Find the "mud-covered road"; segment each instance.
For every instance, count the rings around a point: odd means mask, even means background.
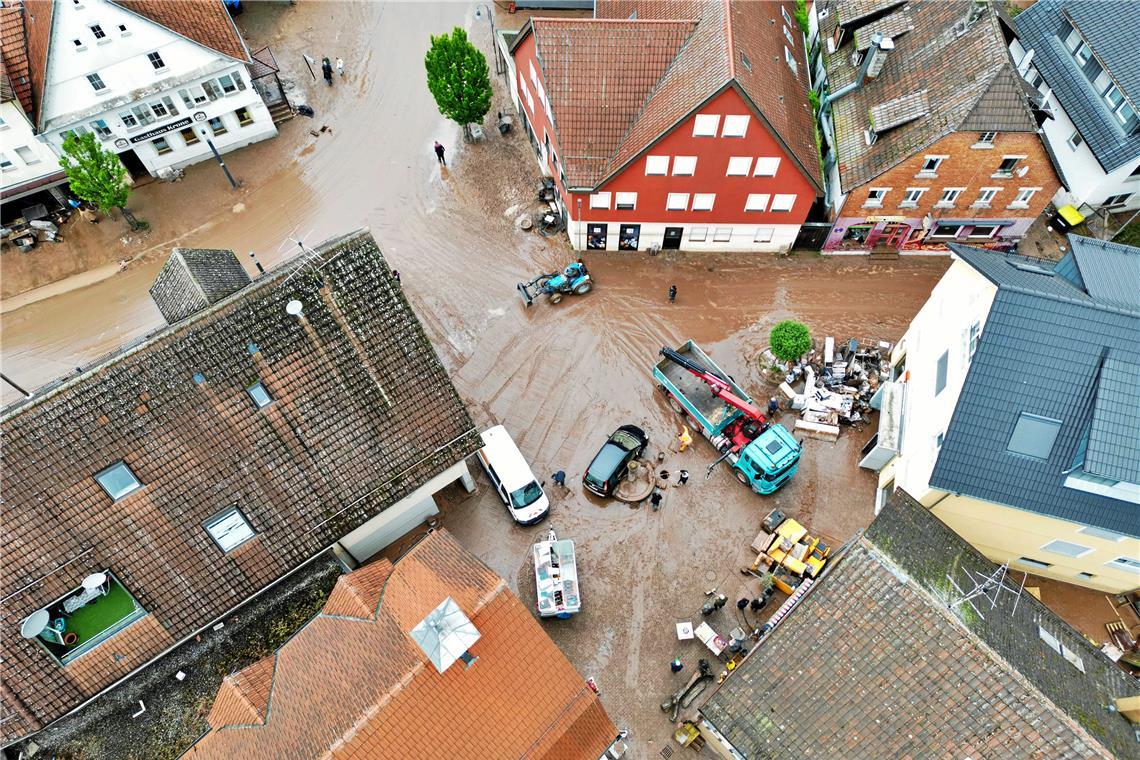
[[[837,444],[808,441],[798,476],[774,498],[747,493],[723,468],[706,481],[702,477],[713,451],[703,440],[668,464],[695,473],[688,486],[670,491],[659,513],[583,496],[580,475],[606,436],[620,424],[637,423],[650,433],[652,451],[667,447],[680,426],[648,376],[658,349],[693,337],[747,388],[763,394],[756,359],[775,320],[796,316],[816,334],[897,340],[949,262],[941,257],[875,264],[803,254],[781,259],[766,256],[611,253],[586,257],[598,287],[585,297],[523,309],[514,283],[572,260],[566,244],[514,230],[513,219],[531,206],[538,170],[526,138],[518,134],[461,149],[456,129],[442,122],[422,82],[422,61],[428,34],[466,23],[478,44],[489,47],[489,29],[466,4],[251,4],[239,21],[254,45],[271,44],[285,72],[304,84],[318,118],[284,123],[280,137],[226,157],[244,187],[231,194],[215,164],[198,164],[183,183],[145,187],[137,199],[144,217],[170,214],[173,233],[130,269],[107,280],[11,310],[2,316],[4,372],[34,388],[161,324],[146,291],[171,244],[255,251],[267,266],[294,254],[290,234],[311,243],[367,225],[402,276],[402,282],[479,426],[505,423],[539,474],[567,470],[569,491],[555,494],[550,523],[528,529],[513,527],[481,475],[479,493],[447,505],[445,524],[531,603],[534,591],[528,556],[530,544],[551,525],[578,545],[584,612],[570,620],[542,623],[578,668],[597,679],[604,704],[617,724],[633,729],[634,758],[657,757],[671,730],[656,705],[691,674],[703,647],[697,642],[675,642],[674,623],[698,618],[705,591],[717,586],[732,599],[761,517],[776,506],[802,518],[817,532],[842,540],[871,520],[874,479],[854,465],[870,430],[846,431]],[[331,88],[307,79],[300,53],[345,57],[349,76]],[[448,145],[451,169],[441,173],[430,151],[435,138]],[[739,622],[732,604],[712,620],[723,635]],[[687,670],[673,677],[667,663],[675,655],[685,660]],[[499,26],[518,27],[524,19],[498,15]],[[678,286],[677,303],[666,303],[670,284]],[[323,125],[332,128],[314,139],[308,130]],[[492,111],[507,107],[502,91]]]

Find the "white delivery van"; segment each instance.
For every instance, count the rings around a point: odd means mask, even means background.
[[[520,525],[532,525],[542,520],[549,513],[549,500],[533,474],[528,464],[504,427],[500,425],[485,430],[481,435],[484,446],[476,454],[500,497],[507,506],[512,519]]]

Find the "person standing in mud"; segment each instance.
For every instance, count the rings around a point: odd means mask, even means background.
[[[344,77],[345,71],[345,63],[343,59],[338,56],[336,59],[335,64],[336,69],[340,77]]]
[[[437,157],[439,164],[446,166],[445,155],[445,147],[439,142],[437,140],[434,144],[434,151]]]
[[[676,298],[677,293],[677,289],[676,285],[671,285],[668,290],[668,299],[669,303],[674,303]]]
[[[322,70],[323,76],[328,86],[332,86],[333,82],[333,70],[332,65],[328,57],[324,57],[322,61]]]

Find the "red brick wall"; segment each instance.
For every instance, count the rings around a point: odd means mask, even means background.
[[[868,214],[920,216],[930,213],[935,218],[1035,218],[1042,213],[1060,185],[1040,138],[1034,133],[998,133],[991,148],[973,148],[979,137],[978,132],[961,132],[950,134],[879,176],[850,192],[838,216],[853,217]],[[1011,178],[992,177],[1005,155],[1025,156]],[[934,178],[916,177],[928,155],[946,155]],[[945,188],[965,187],[953,208],[934,208]],[[1039,187],[1026,208],[1018,209],[1007,208],[1022,187]],[[907,188],[928,187],[917,207],[899,208]],[[971,207],[983,187],[1001,187],[988,209]],[[871,188],[890,188],[881,208],[871,209],[863,207]],[[1024,176],[1018,176],[1020,168],[1029,167]]]

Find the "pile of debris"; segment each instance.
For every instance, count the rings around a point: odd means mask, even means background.
[[[802,418],[795,423],[795,430],[808,437],[832,441],[838,440],[841,425],[853,425],[867,421],[872,407],[872,400],[881,383],[889,379],[891,342],[851,339],[837,348],[833,336],[825,338],[822,353],[814,348],[789,369],[779,388],[790,402],[792,409],[799,411]],[[792,386],[802,379],[804,383],[802,391],[796,392]]]

